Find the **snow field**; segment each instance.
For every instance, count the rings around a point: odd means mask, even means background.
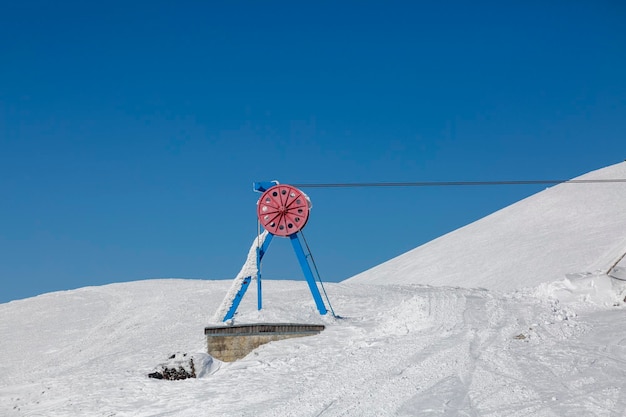
[[[620,415],[626,408],[622,384],[626,375],[626,335],[622,319],[625,307],[594,303],[574,297],[564,304],[545,289],[541,298],[529,290],[503,294],[483,290],[411,285],[388,285],[327,284],[327,290],[341,319],[319,316],[304,281],[265,281],[266,308],[258,313],[252,293],[241,304],[240,322],[318,322],[328,327],[321,335],[275,342],[260,347],[245,358],[232,364],[216,361],[209,376],[183,381],[158,381],[146,376],[172,352],[205,352],[204,326],[228,289],[230,281],[155,280],[68,291],[0,305],[3,320],[0,329],[1,345],[5,358],[0,379],[0,414],[8,416],[57,416],[78,415],[101,416],[315,416],[377,416],[462,415],[503,416]],[[614,304],[619,294],[610,288]]]

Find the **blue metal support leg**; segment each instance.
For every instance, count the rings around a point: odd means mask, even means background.
[[[257,247],[257,283],[258,305],[258,310],[262,310],[262,290],[261,275],[261,271],[260,264],[261,266],[261,261],[269,246],[271,242],[274,235],[270,233],[268,233],[261,247]]]
[[[256,251],[257,273],[257,297],[258,295],[257,309],[260,310],[262,309],[262,292],[261,271],[260,267],[261,255],[261,251],[259,247],[257,247]]]
[[[321,315],[325,315],[327,311],[322,298],[318,289],[311,269],[301,244],[298,237],[299,232],[289,236],[290,239],[295,252],[315,302],[318,310]]]

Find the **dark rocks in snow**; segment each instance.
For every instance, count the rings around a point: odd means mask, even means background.
[[[148,378],[171,380],[182,380],[190,378],[197,378],[210,373],[213,363],[213,359],[210,355],[204,354],[190,354],[178,352],[169,356],[167,362],[160,364],[152,373],[148,374]]]
[[[193,360],[190,360],[190,364],[192,368],[192,372],[191,373],[182,367],[177,368],[179,369],[169,368],[165,368],[160,372],[157,371],[152,373],[148,374],[148,377],[157,379],[176,380],[182,380],[190,378],[196,378],[194,367]]]
[[[187,353],[177,353],[172,355],[171,355],[166,363],[159,365],[158,370],[147,375],[151,378],[171,380],[182,380],[190,378],[196,378],[195,364],[192,357],[187,357]]]

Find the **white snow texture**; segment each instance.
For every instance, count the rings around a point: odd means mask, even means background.
[[[150,379],[146,375],[175,352],[207,353],[203,331],[231,286],[232,282],[170,279],[121,283],[46,294],[0,305],[0,416],[534,416],[626,416],[626,330],[625,281],[608,276],[609,269],[620,272],[626,265],[626,222],[626,183],[563,184],[557,185],[343,282],[325,286],[338,318],[318,314],[305,281],[264,281],[264,309],[257,312],[254,286],[241,303],[236,320],[241,323],[274,322],[323,323],[327,328],[318,335],[268,343],[237,362],[224,363],[203,355],[201,378],[172,381]],[[626,178],[626,163],[621,163],[579,177],[583,179]]]

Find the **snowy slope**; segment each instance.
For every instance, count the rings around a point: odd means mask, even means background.
[[[239,322],[315,322],[327,324],[327,329],[316,336],[269,343],[235,363],[217,363],[204,378],[181,381],[147,379],[147,374],[174,352],[204,352],[203,328],[230,285],[227,281],[157,280],[111,285],[50,294],[0,305],[0,349],[2,356],[0,375],[0,415],[7,416],[394,416],[448,415],[485,416],[620,416],[626,413],[626,337],[625,306],[612,306],[623,295],[623,289],[614,288],[606,276],[585,277],[578,287],[603,287],[607,304],[583,301],[575,283],[566,288],[570,297],[563,303],[553,297],[556,287],[504,295],[483,290],[441,288],[407,285],[328,284],[327,288],[335,308],[344,318],[318,317],[305,282],[265,281],[266,310],[255,312],[254,297],[243,300]]]
[[[352,283],[449,285],[469,288],[476,287],[507,291],[564,278],[568,274],[575,274],[598,271],[606,272],[615,261],[626,252],[626,182],[621,183],[559,184],[503,209],[471,224],[450,233],[346,280]],[[626,161],[584,175],[575,179],[626,179]]]
[[[154,280],[83,288],[0,304],[0,416],[195,416],[547,416],[626,416],[626,282],[609,278],[605,271],[624,249],[624,185],[596,184],[592,186],[564,184],[550,189],[378,267],[377,271],[337,284],[325,284],[338,318],[319,316],[305,281],[264,281],[264,310],[257,312],[254,285],[241,303],[235,323],[292,322],[325,324],[327,329],[318,335],[266,344],[235,363],[208,362],[202,378],[177,381],[152,380],[146,376],[175,352],[198,354],[206,352],[204,332],[231,286],[230,281]],[[624,163],[591,173],[592,178],[626,177]],[[450,286],[420,286],[425,279]]]

